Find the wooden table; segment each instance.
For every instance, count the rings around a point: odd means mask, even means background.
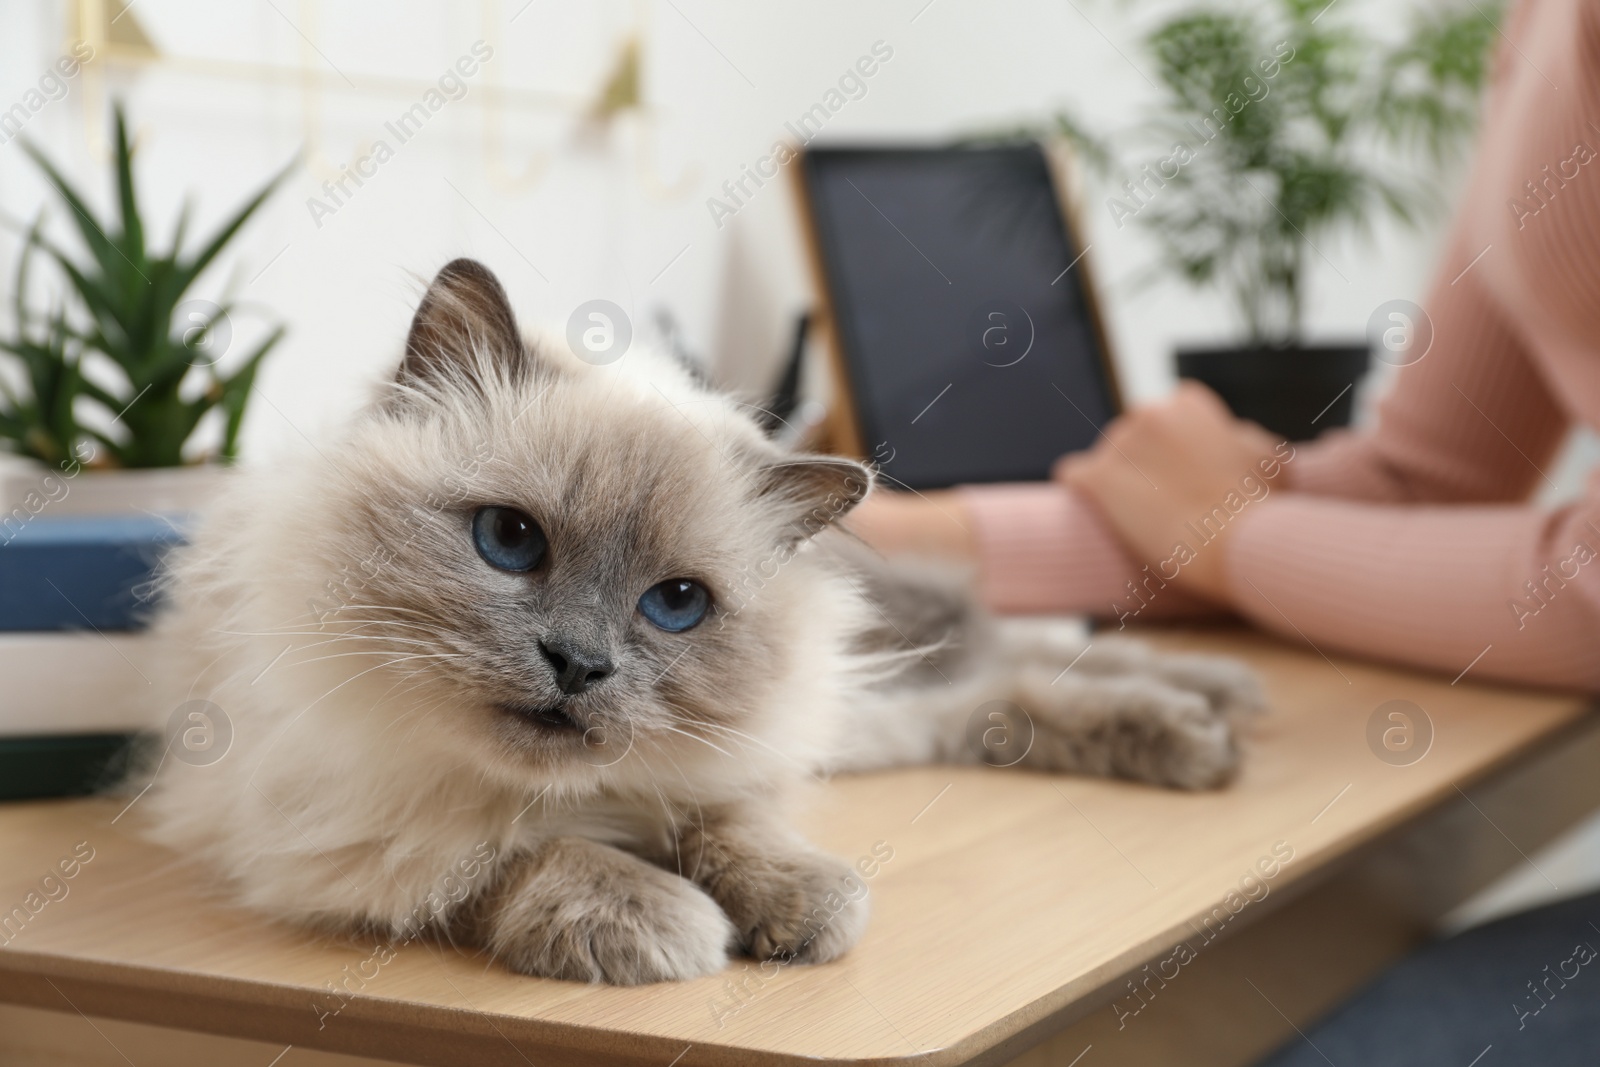
[[[214,903],[202,874],[136,837],[137,808],[113,824],[122,804],[99,799],[0,806],[0,909],[22,903],[57,862],[87,841],[95,857],[0,950],[0,1002],[0,1033],[40,1033],[39,1018],[121,1064],[144,1024],[231,1037],[262,1064],[287,1044],[295,1048],[280,1064],[350,1062],[301,1050],[348,1052],[418,1064],[615,1064],[984,1063],[1064,1063],[1156,1062],[1152,1049],[1179,1046],[1185,1063],[1246,1063],[1416,941],[1432,919],[1600,803],[1592,772],[1600,741],[1585,698],[1472,684],[1355,663],[1242,632],[1154,634],[1160,644],[1237,653],[1260,667],[1277,710],[1253,729],[1243,778],[1223,793],[1187,795],[1119,783],[976,768],[926,768],[836,780],[822,791],[808,829],[819,844],[848,859],[888,846],[894,853],[871,883],[875,912],[864,942],[839,963],[765,973],[739,962],[724,977],[631,990],[519,977],[445,945],[408,944],[333,1016],[319,1019],[319,992],[372,954],[372,943],[318,939]],[[1384,761],[1368,745],[1368,718],[1388,700],[1410,700],[1427,712],[1435,734],[1425,757],[1406,766]],[[1195,958],[1174,959],[1181,941]]]

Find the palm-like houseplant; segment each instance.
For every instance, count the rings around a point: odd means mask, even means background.
[[[1295,382],[1306,388],[1307,419],[1366,368],[1365,349],[1332,350],[1320,376],[1304,335],[1309,269],[1326,241],[1345,232],[1367,233],[1384,216],[1414,224],[1435,201],[1436,173],[1473,127],[1495,30],[1496,5],[1479,2],[1412,10],[1404,36],[1389,42],[1357,28],[1326,0],[1269,0],[1249,8],[1190,7],[1161,21],[1143,40],[1164,97],[1160,112],[1114,140],[1138,153],[1129,159],[1070,115],[1059,116],[1058,127],[1101,172],[1127,178],[1105,201],[1116,226],[1137,225],[1156,243],[1159,268],[1199,287],[1218,287],[1228,294],[1247,333],[1244,346],[1180,353],[1180,372],[1222,383],[1239,377],[1288,423],[1296,422]],[[1323,420],[1322,427],[1348,417],[1348,394],[1342,411]],[[1299,424],[1297,437],[1315,429]]]

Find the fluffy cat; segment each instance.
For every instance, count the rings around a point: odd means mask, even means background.
[[[529,974],[626,985],[717,973],[732,952],[804,962],[832,960],[858,940],[867,915],[865,887],[849,866],[809,846],[786,822],[798,786],[814,775],[933,761],[1009,763],[1199,789],[1222,785],[1236,768],[1235,717],[1261,704],[1252,676],[1228,661],[1157,655],[1132,642],[1085,641],[1068,623],[988,620],[949,579],[883,562],[832,527],[873,485],[870,469],[840,457],[784,454],[741,405],[712,393],[676,362],[639,349],[608,368],[581,363],[559,343],[528,344],[497,279],[479,263],[457,259],[439,273],[417,310],[397,376],[336,442],[299,459],[243,471],[170,566],[160,634],[168,708],[208,700],[232,726],[231,749],[217,762],[176,759],[170,740],[146,804],[153,838],[211,867],[235,901],[276,918],[404,938],[443,932]],[[1018,758],[989,758],[997,726]]]

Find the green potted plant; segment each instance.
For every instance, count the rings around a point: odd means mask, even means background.
[[[188,509],[209,489],[221,466],[235,459],[240,428],[259,366],[284,333],[276,326],[225,370],[219,363],[228,349],[234,301],[215,303],[190,297],[192,287],[289,172],[287,166],[193,249],[185,247],[190,210],[186,204],[166,252],[150,248],[137,196],[126,120],[120,105],[115,109],[113,165],[117,206],[113,217],[98,217],[84,196],[34,144],[22,144],[69,216],[81,250],[73,254],[48,237],[37,222],[27,234],[16,272],[11,333],[0,337],[0,370],[0,449],[12,456],[0,496],[4,517],[21,508],[32,514],[47,500],[60,512]],[[42,311],[28,303],[36,256],[52,264],[58,277],[61,300]],[[220,414],[220,445],[210,454],[196,454],[190,439],[213,410]]]
[[[1198,287],[1217,287],[1227,293],[1246,331],[1241,345],[1179,349],[1177,371],[1214,387],[1237,413],[1297,440],[1349,420],[1353,384],[1368,367],[1366,345],[1308,345],[1304,332],[1309,268],[1328,239],[1348,230],[1366,235],[1383,216],[1413,224],[1437,199],[1432,178],[1473,127],[1495,30],[1495,5],[1478,3],[1413,10],[1407,30],[1397,41],[1381,40],[1356,26],[1325,0],[1269,0],[1253,8],[1192,7],[1164,18],[1143,40],[1165,99],[1158,114],[1116,137],[1117,153],[1069,114],[1058,115],[1057,128],[1101,175],[1115,175],[1105,205],[1117,227],[1138,226],[1159,248],[1158,268]]]

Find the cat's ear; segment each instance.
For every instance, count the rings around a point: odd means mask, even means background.
[[[791,541],[807,540],[839,519],[863,499],[871,489],[874,480],[871,470],[862,464],[842,457],[822,455],[799,455],[762,468],[763,495],[777,502],[788,518]]]
[[[472,377],[494,364],[517,366],[527,359],[526,349],[504,288],[488,268],[472,259],[458,258],[445,265],[429,286],[413,318],[397,380],[403,385],[465,374]]]

